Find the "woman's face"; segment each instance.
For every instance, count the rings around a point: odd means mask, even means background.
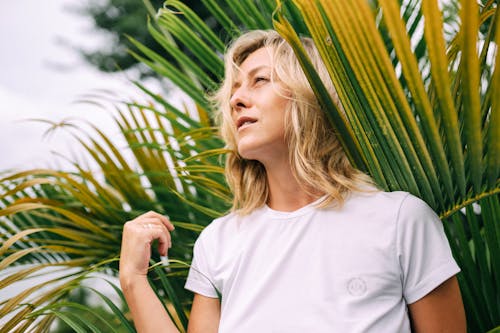
[[[232,119],[236,130],[236,140],[239,154],[245,159],[258,160],[266,166],[280,158],[288,158],[288,150],[285,140],[285,110],[289,100],[283,83],[271,80],[273,68],[272,55],[272,50],[268,48],[260,48],[249,55],[241,65],[233,85],[232,94],[230,101]]]

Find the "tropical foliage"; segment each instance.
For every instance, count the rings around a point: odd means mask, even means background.
[[[118,0],[100,1],[93,0],[81,2],[69,9],[92,20],[95,30],[107,37],[106,47],[101,46],[93,50],[86,49],[78,45],[79,40],[67,42],[76,46],[86,60],[100,70],[108,72],[113,72],[125,70],[132,68],[140,70],[142,74],[155,75],[154,71],[148,70],[147,66],[140,66],[140,62],[126,50],[131,46],[127,36],[131,36],[142,44],[150,48],[167,59],[171,59],[169,55],[155,40],[148,31],[147,27],[144,23],[148,14],[154,16],[157,8],[163,5],[164,0]],[[183,3],[190,7],[218,36],[223,36],[227,33],[213,17],[204,4],[198,0],[183,0]],[[189,48],[183,48],[183,44],[179,46],[183,52],[190,52]],[[225,12],[228,7],[222,3],[218,3]]]
[[[497,1],[450,1],[440,5],[436,0],[398,2],[391,0],[368,1],[362,0],[224,1],[238,21],[231,20],[215,0],[202,0],[205,6],[230,35],[237,36],[242,29],[275,28],[292,44],[302,63],[316,93],[353,163],[371,175],[387,190],[407,190],[426,200],[441,216],[455,257],[462,268],[459,278],[467,313],[470,332],[485,332],[500,326],[500,183],[500,57],[498,53],[500,29]],[[0,291],[14,290],[14,295],[0,305],[0,318],[6,318],[6,332],[47,331],[55,318],[60,318],[77,331],[117,331],[118,326],[134,332],[126,313],[100,291],[93,290],[109,307],[117,321],[102,329],[76,315],[77,311],[99,314],[68,299],[72,290],[79,287],[96,272],[116,276],[121,227],[124,221],[150,209],[168,214],[177,226],[168,267],[154,252],[151,270],[151,283],[182,332],[186,327],[190,298],[182,287],[193,241],[204,226],[227,209],[230,197],[222,175],[224,149],[212,126],[210,105],[205,93],[215,88],[223,75],[224,42],[191,10],[180,1],[171,0],[148,25],[149,33],[173,59],[168,61],[143,45],[133,40],[136,58],[170,80],[194,101],[195,107],[177,108],[139,83],[137,87],[150,99],[149,103],[125,102],[117,104],[116,120],[132,154],[131,159],[97,128],[90,134],[74,131],[76,137],[99,167],[99,174],[75,164],[75,172],[33,170],[10,175],[2,179],[0,222],[2,233]],[[325,92],[298,41],[298,35],[309,35],[316,41],[346,112],[338,110]],[[32,287],[16,290],[17,281],[28,281],[37,275],[45,278]],[[192,58],[177,49],[179,44],[191,50]],[[119,288],[110,280],[117,295],[122,296]]]

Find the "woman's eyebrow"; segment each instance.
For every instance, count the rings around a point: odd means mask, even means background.
[[[255,75],[258,72],[263,69],[269,69],[272,67],[268,65],[261,65],[251,69],[251,70],[246,73],[244,73],[247,77],[251,77]],[[234,81],[232,86],[231,89],[233,90],[239,88],[241,85],[241,80],[238,79]],[[241,69],[240,71],[239,69],[240,73],[242,73]]]
[[[247,76],[251,77],[251,76],[255,75],[256,72],[258,72],[263,69],[270,69],[271,67],[267,65],[260,65],[262,66],[258,66],[250,70],[247,74]]]

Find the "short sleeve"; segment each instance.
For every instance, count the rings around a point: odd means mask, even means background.
[[[185,286],[185,288],[193,292],[207,297],[218,298],[218,294],[214,285],[209,263],[207,259],[207,252],[206,254],[203,237],[205,236],[203,232],[196,241],[193,250],[193,258],[187,279]]]
[[[409,194],[403,199],[398,216],[397,247],[399,262],[402,271],[403,295],[408,305],[425,296],[449,278],[457,274],[460,270],[454,259],[441,221],[432,209],[423,200]]]

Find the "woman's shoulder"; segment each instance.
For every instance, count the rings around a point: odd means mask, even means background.
[[[258,210],[257,210],[247,215],[242,215],[235,212],[230,212],[222,216],[215,219],[208,225],[204,229],[200,235],[200,237],[206,238],[217,239],[223,238],[234,235],[239,232],[242,226],[246,221],[254,219],[254,215],[258,213]]]
[[[222,229],[228,228],[226,227],[231,224],[231,220],[232,222],[236,217],[234,212],[230,212],[226,214],[217,218],[216,218],[204,228],[201,234],[202,235],[217,233]]]
[[[393,191],[373,190],[368,191],[358,192],[352,192],[348,199],[346,203],[353,205],[361,205],[365,206],[368,205],[383,209],[393,207],[391,208],[395,208],[399,206],[406,200],[410,197],[410,200],[419,199],[408,192],[402,191]]]
[[[396,191],[392,192],[382,192],[381,197],[382,195],[381,201],[392,202],[397,207],[401,214],[410,213],[410,214],[425,213],[430,213],[434,214],[434,212],[424,199],[405,191]]]
[[[350,198],[356,201],[371,201],[374,203],[388,204],[392,205],[397,204],[404,204],[416,205],[425,204],[424,200],[406,191],[395,191],[373,190],[368,190],[370,191],[353,192]]]
[[[406,191],[371,191],[369,192],[361,192],[353,193],[346,202],[345,209],[352,211],[362,210],[368,214],[372,214],[376,215],[380,214],[385,215],[391,215],[396,219],[407,216],[415,216],[413,217],[435,215],[435,214],[431,207],[422,199]]]

